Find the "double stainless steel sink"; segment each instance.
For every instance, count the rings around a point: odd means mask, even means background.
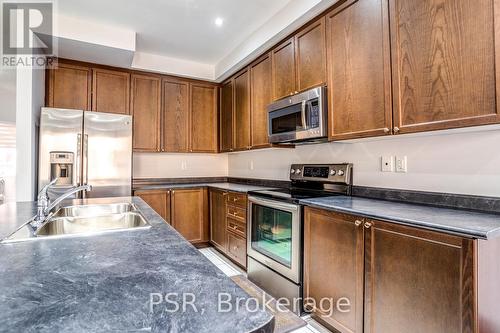
[[[5,239],[4,242],[31,240],[39,238],[45,238],[50,236],[89,235],[102,232],[132,229],[149,228],[150,225],[132,203],[115,203],[113,204],[102,204],[62,207],[49,217],[47,221],[38,229],[34,230],[29,223],[24,226]]]

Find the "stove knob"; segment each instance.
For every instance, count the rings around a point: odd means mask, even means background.
[[[300,174],[301,172],[300,168],[299,170],[298,168],[296,171],[296,174]]]
[[[332,176],[335,176],[336,174],[336,172],[333,168],[330,172],[331,177]]]
[[[291,174],[295,174],[295,169],[291,169]]]
[[[343,170],[339,170],[338,173],[339,176],[343,176],[344,175],[344,171]]]

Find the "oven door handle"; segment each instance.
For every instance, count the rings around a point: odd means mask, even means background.
[[[286,203],[275,200],[270,200],[268,199],[258,198],[250,195],[248,199],[250,204],[253,203],[268,207],[279,209],[291,212],[298,212],[299,210],[299,205]]]

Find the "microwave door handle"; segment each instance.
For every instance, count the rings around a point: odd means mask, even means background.
[[[307,129],[306,116],[307,101],[305,100],[303,100],[301,104],[301,117],[303,128],[303,129]]]

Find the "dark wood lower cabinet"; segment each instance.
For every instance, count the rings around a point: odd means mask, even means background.
[[[323,321],[341,332],[362,332],[363,324],[363,228],[359,228],[355,223],[362,223],[354,216],[307,208],[305,209],[304,240],[304,290],[305,308],[313,313]],[[320,303],[323,297],[333,297],[335,301],[343,297],[349,298],[351,305],[351,311],[344,313],[336,311],[329,313],[320,309]]]
[[[227,192],[216,190],[211,189],[209,194],[210,200],[210,241],[213,246],[222,251],[226,250],[227,239],[226,232],[226,200]]]
[[[135,195],[140,197],[168,223],[170,224],[170,191],[160,190],[147,190],[143,191],[135,191]]]
[[[365,333],[418,333],[422,332],[435,333],[475,332],[475,317],[474,300],[475,296],[474,273],[474,257],[473,240],[376,221],[367,221],[365,229]]]
[[[482,241],[385,222],[376,221],[350,215],[306,207],[304,226],[304,295],[306,309],[311,311],[316,319],[340,332],[375,333],[487,333],[500,332],[499,306],[500,290],[497,282],[500,272],[500,239]],[[313,305],[323,298],[332,298],[336,301],[343,297],[348,298],[351,305],[350,312],[342,313],[336,307],[333,313],[326,313]]]
[[[246,194],[210,189],[210,243],[221,252],[241,267],[246,268],[246,243],[247,231],[246,220],[247,212],[246,208],[247,198]]]
[[[233,232],[227,232],[227,245],[228,243],[227,255],[237,262],[241,266],[246,267],[246,253],[247,255],[246,246],[246,239],[238,235],[231,233]]]
[[[192,188],[194,189],[156,190],[145,190],[135,191],[135,195],[140,197],[168,223],[172,225],[187,240],[192,243],[198,245],[202,245],[209,242],[209,221],[208,196],[206,188]]]
[[[209,229],[207,188],[200,188],[198,189],[192,189],[172,190],[171,199],[171,223],[174,228],[191,243],[205,243],[209,241]]]

